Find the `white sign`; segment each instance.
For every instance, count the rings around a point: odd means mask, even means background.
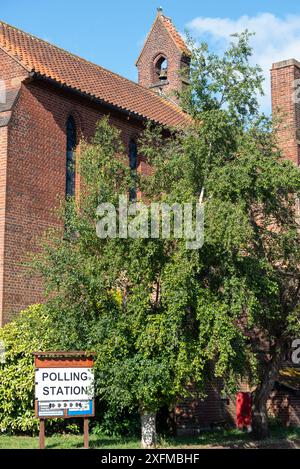
[[[35,370],[35,397],[39,402],[60,401],[88,401],[94,398],[94,379],[93,368],[48,368],[39,368]]]

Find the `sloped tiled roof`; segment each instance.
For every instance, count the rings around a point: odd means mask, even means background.
[[[186,55],[190,57],[191,53],[182,37],[176,29],[172,22],[171,18],[165,16],[165,15],[161,14],[160,17],[169,33],[176,45],[179,49],[182,52]]]
[[[131,112],[140,117],[145,118],[166,126],[185,126],[190,122],[190,118],[175,104],[144,87],[106,69],[77,56],[32,35],[24,32],[3,22],[0,22],[0,48],[21,63],[28,72],[34,72],[42,76],[53,80],[58,83],[78,91],[92,98],[98,99],[117,108]]]

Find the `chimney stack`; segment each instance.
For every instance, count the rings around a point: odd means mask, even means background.
[[[272,64],[271,75],[272,113],[273,111],[273,117],[280,119],[277,125],[278,141],[279,145],[285,157],[297,165],[300,165],[300,62],[294,59],[279,62]]]

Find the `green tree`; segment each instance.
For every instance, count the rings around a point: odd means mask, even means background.
[[[203,388],[208,364],[214,362],[215,376],[221,376],[229,389],[240,379],[247,379],[257,385],[253,403],[253,428],[256,436],[263,437],[268,435],[266,401],[291,340],[299,330],[299,227],[297,223],[295,201],[300,191],[300,176],[297,168],[281,158],[270,120],[260,115],[257,100],[262,81],[260,70],[249,65],[249,36],[247,32],[236,38],[222,58],[210,53],[206,45],[198,47],[192,45],[191,84],[182,97],[184,106],[194,119],[191,127],[177,132],[156,127],[147,127],[140,141],[141,152],[153,168],[153,175],[145,177],[130,173],[126,154],[118,131],[109,125],[107,119],[100,121],[93,143],[83,145],[80,157],[80,170],[83,189],[79,203],[71,198],[61,210],[65,228],[64,237],[60,230],[50,232],[44,243],[44,250],[36,265],[44,277],[49,293],[49,306],[60,325],[58,331],[65,348],[84,348],[97,350],[97,394],[115,406],[124,407],[139,406],[142,420],[142,443],[151,446],[155,443],[155,414],[161,405],[174,403],[178,398]],[[119,196],[127,193],[133,185],[142,191],[144,201],[172,204],[196,203],[200,200],[205,205],[205,242],[201,249],[188,249],[186,241],[173,235],[169,238],[130,238],[114,237],[114,228],[119,232],[119,221],[105,239],[96,236],[96,224],[103,215],[97,208],[103,202],[108,210],[119,206]],[[140,213],[139,223],[149,226]]]
[[[72,197],[59,209],[65,229],[63,237],[60,229],[48,231],[43,243],[44,249],[34,264],[43,275],[49,296],[48,305],[54,320],[59,326],[57,333],[60,342],[65,349],[88,349],[97,351],[96,372],[96,383],[97,395],[113,407],[124,408],[140,408],[143,446],[153,446],[156,440],[155,417],[158,410],[164,405],[172,405],[178,396],[188,395],[187,386],[192,382],[202,382],[202,362],[198,350],[197,328],[193,325],[196,300],[193,270],[197,265],[198,253],[185,250],[183,240],[165,239],[107,237],[103,239],[96,236],[96,223],[100,217],[98,208],[103,202],[107,209],[119,206],[119,196],[126,195],[133,184],[137,186],[148,184],[130,171],[127,158],[118,131],[109,124],[107,118],[98,123],[98,127],[92,144],[82,143],[79,169],[83,189],[79,204]],[[175,147],[173,137],[164,140],[169,152]],[[159,194],[157,199],[169,200]],[[129,218],[129,223],[134,223],[134,217]],[[128,206],[134,208],[134,200]],[[117,232],[120,224],[117,219]],[[159,131],[156,136],[161,139]]]
[[[266,403],[284,360],[291,348],[291,341],[299,335],[300,279],[299,206],[300,170],[284,159],[278,148],[272,121],[260,113],[257,99],[262,89],[262,77],[259,68],[250,66],[249,62],[252,52],[249,42],[251,35],[246,31],[235,39],[222,58],[209,52],[206,44],[197,47],[192,42],[191,85],[182,96],[183,104],[195,119],[195,132],[183,140],[186,145],[184,154],[195,163],[189,181],[193,186],[192,192],[198,193],[205,202],[205,243],[200,255],[203,267],[199,272],[199,283],[202,289],[199,299],[198,317],[201,341],[200,350],[207,358],[215,360],[215,373],[230,384],[242,377],[246,378],[256,386],[253,398],[253,433],[256,438],[265,438],[268,434]]]

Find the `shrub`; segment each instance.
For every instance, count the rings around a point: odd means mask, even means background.
[[[140,417],[138,409],[127,409],[129,408],[120,409],[102,400],[103,401],[96,401],[96,417],[92,424],[92,433],[98,435],[105,435],[115,437],[125,436],[128,437],[139,436],[140,432]]]
[[[0,432],[11,434],[25,433],[32,434],[38,431],[39,421],[34,416],[34,361],[32,353],[38,351],[67,349],[61,343],[59,332],[52,319],[56,316],[44,305],[33,305],[20,313],[15,320],[0,328],[0,348],[5,348],[4,362],[0,364]],[[95,433],[104,433],[108,435],[132,435],[138,433],[139,426],[138,413],[125,410],[120,410],[106,402],[102,398],[102,402],[97,399],[97,411],[96,418],[91,422]],[[64,432],[76,434],[82,431],[82,422],[77,419],[73,420],[49,419],[47,423],[47,433]]]
[[[32,353],[36,351],[50,350],[54,350],[56,345],[54,339],[54,328],[45,306],[39,305],[34,305],[19,314],[17,318],[12,322],[0,328],[0,341],[5,349],[5,353],[3,363],[0,363],[0,431],[9,433],[28,432],[34,432],[38,427],[38,421],[34,416],[34,363]]]

